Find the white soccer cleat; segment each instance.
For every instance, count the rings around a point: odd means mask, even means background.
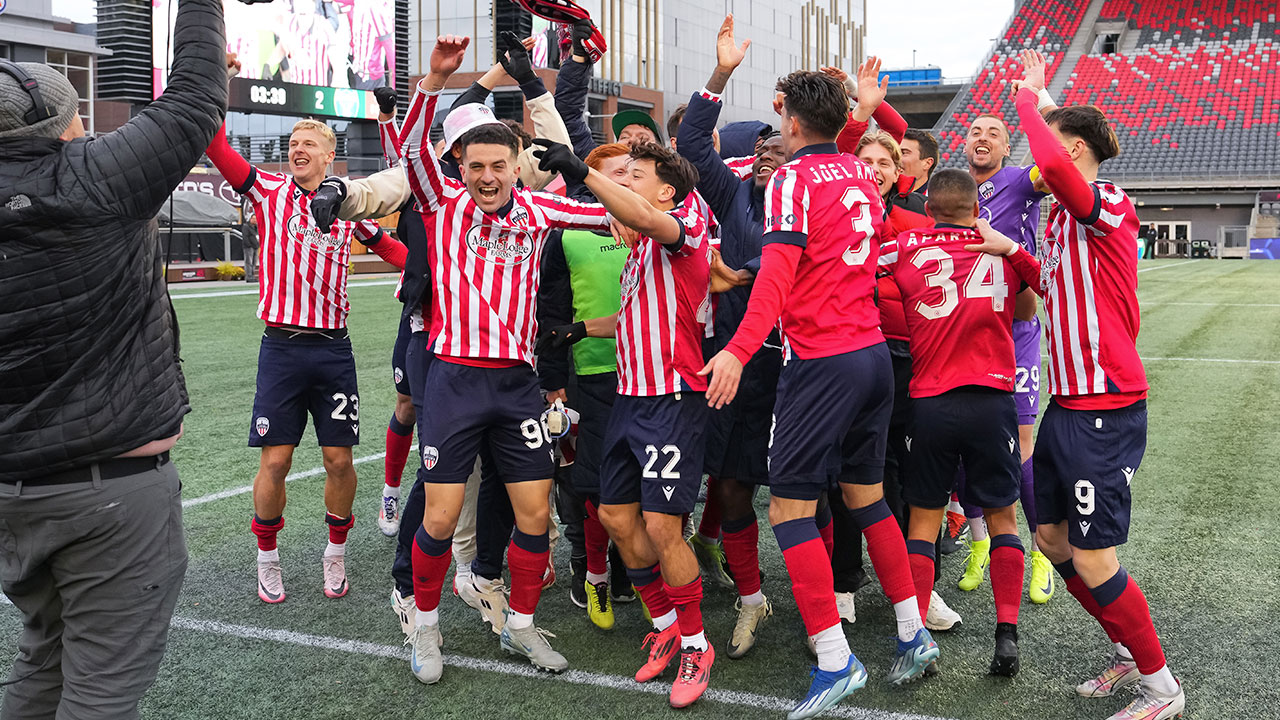
[[[329,598],[339,598],[347,594],[349,588],[345,573],[345,558],[341,555],[325,555],[322,560],[324,580],[324,595]]]
[[[856,613],[854,597],[854,593],[850,592],[837,592],[835,595],[838,614],[841,620],[850,624],[854,624],[856,620]]]
[[[383,495],[377,521],[380,530],[385,536],[392,537],[398,534],[400,522],[399,497]]]
[[[258,595],[262,601],[272,604],[279,603],[285,600],[286,594],[283,586],[281,566],[279,560],[257,562],[258,584]]]
[[[414,626],[414,619],[416,615],[416,605],[412,595],[405,597],[401,595],[400,591],[396,587],[391,594],[391,603],[403,632],[407,637],[412,633]]]
[[[413,674],[424,684],[434,684],[440,679],[443,669],[443,662],[441,650],[443,640],[438,625],[415,626],[404,642],[411,647],[410,667]]]
[[[506,589],[502,579],[490,580],[477,575],[472,575],[469,581],[463,581],[460,575],[456,577],[456,588],[459,596],[466,604],[480,612],[482,619],[491,626],[492,632],[500,635],[505,624],[507,605]]]
[[[1080,696],[1088,698],[1105,697],[1111,696],[1121,689],[1139,681],[1141,677],[1135,662],[1131,659],[1122,657],[1114,651],[1109,658],[1108,665],[1098,676],[1082,683],[1076,687],[1076,691]]]
[[[1175,695],[1165,697],[1160,695],[1140,684],[1137,697],[1123,709],[1112,716],[1109,720],[1167,720],[1181,716],[1185,706],[1185,697],[1179,681],[1178,689]]]
[[[962,619],[960,615],[948,606],[937,592],[932,591],[925,621],[926,628],[932,631],[945,631],[953,629],[957,624],[962,624]]]

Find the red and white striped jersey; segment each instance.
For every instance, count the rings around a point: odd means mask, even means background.
[[[621,275],[621,303],[616,330],[618,394],[630,396],[657,396],[685,390],[706,391],[707,379],[696,374],[703,367],[702,344],[705,322],[710,313],[709,275],[710,253],[707,222],[694,204],[682,204],[667,213],[681,222],[683,239],[673,245],[665,245],[643,234],[629,253]]]
[[[1044,294],[1049,355],[1049,390],[1053,396],[1099,395],[1121,393],[1111,404],[1101,397],[1091,407],[1123,407],[1137,400],[1133,394],[1144,393],[1149,386],[1135,345],[1141,321],[1137,296],[1137,254],[1135,250],[1139,221],[1128,194],[1108,181],[1097,181],[1091,184],[1097,200],[1097,218],[1077,219],[1056,201],[1049,214],[1040,283]]]
[[[330,68],[329,51],[330,33],[325,30],[327,22],[313,21],[309,29],[302,29],[296,17],[288,24],[288,60],[292,83],[322,86],[330,85],[328,74]]]
[[[435,355],[444,359],[484,365],[520,362],[532,364],[532,348],[537,333],[536,308],[543,252],[549,234],[556,229],[608,230],[610,218],[603,205],[580,203],[555,195],[513,186],[511,202],[498,214],[487,214],[478,207],[462,183],[442,174],[432,143],[426,137],[427,125],[435,114],[439,93],[428,94],[418,87],[403,127],[402,146],[411,191],[422,208],[428,243],[428,255],[434,286],[430,328]]]
[[[400,132],[395,123],[395,119],[391,118],[385,122],[379,121],[379,136],[386,164],[390,168],[399,164],[401,157]]]
[[[753,166],[757,156],[751,155],[734,158],[728,158],[724,160],[725,165],[741,180],[749,179],[753,174]]]
[[[312,217],[309,203],[315,191],[304,191],[289,176],[267,172],[254,168],[250,185],[246,193],[258,218],[261,253],[258,317],[270,325],[288,325],[307,328],[332,329],[345,327],[349,309],[347,290],[348,269],[352,237],[365,242],[381,236],[381,229],[372,221],[353,222],[337,221],[332,232],[318,228]]]
[[[351,65],[366,78],[377,78],[385,76],[386,62],[394,63],[394,57],[386,58],[387,41],[393,35],[394,29],[393,3],[370,0],[363,2],[355,2],[350,16],[351,28]]]

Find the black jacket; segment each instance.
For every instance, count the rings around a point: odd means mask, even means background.
[[[225,116],[227,99],[222,0],[181,0],[175,23],[174,57],[168,90],[123,127],[94,140],[0,139],[0,482],[30,479],[95,463],[176,433],[190,408],[177,353],[177,332],[163,277],[162,254],[154,216],[175,187],[199,159]]]

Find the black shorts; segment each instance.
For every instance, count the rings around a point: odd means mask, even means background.
[[[576,442],[574,462],[570,472],[570,481],[575,491],[584,496],[598,496],[600,489],[600,465],[605,433],[617,391],[617,373],[602,373],[591,375],[580,375],[569,382],[567,406],[579,412],[578,431]]]
[[[537,377],[532,368],[524,364],[506,368],[487,368],[462,365],[436,357],[428,365],[423,386],[423,413],[418,417],[424,482],[433,483],[463,483],[472,472],[481,442],[487,440],[504,483],[550,479],[553,475],[552,444],[540,419],[545,408]]]
[[[412,334],[408,317],[402,317],[393,349],[392,361],[393,381],[398,395],[411,396],[411,389],[408,377],[406,361],[406,351]]]
[[[1021,461],[1018,440],[1018,413],[1014,394],[990,388],[966,385],[936,396],[912,399],[904,444],[907,449],[902,478],[902,495],[907,504],[922,508],[940,508],[947,505],[955,482],[957,468],[962,462],[967,479],[961,501],[982,508],[1004,508],[1018,500],[1021,477]]]
[[[350,340],[343,331],[338,339],[312,334],[297,334],[290,338],[274,336],[282,331],[269,329],[262,339],[259,355],[254,403],[249,434],[249,446],[254,447],[300,444],[309,414],[314,422],[318,445],[325,447],[349,447],[359,444],[359,402],[355,364]]]
[[[768,460],[769,440],[782,356],[781,350],[763,346],[744,368],[735,401],[718,410],[711,410],[706,433],[705,470],[708,475],[718,478],[731,478],[748,485],[768,485]]]
[[[1042,525],[1067,521],[1070,545],[1083,549],[1101,549],[1120,545],[1127,541],[1131,509],[1130,484],[1143,458],[1147,440],[1147,408],[1144,400],[1124,408],[1100,411],[1069,410],[1052,401],[1042,416],[1033,456],[1037,521]]]
[[[617,396],[606,431],[600,470],[600,503],[614,505],[640,503],[642,510],[677,515],[692,512],[702,484],[705,425],[709,409],[703,392],[684,392],[651,397]]]
[[[783,498],[815,500],[828,489],[833,478],[846,483],[870,485],[881,483],[883,479],[887,433],[893,402],[893,374],[889,352],[884,342],[845,354],[807,360],[793,358],[785,364],[780,373],[769,454],[770,486],[772,494]]]

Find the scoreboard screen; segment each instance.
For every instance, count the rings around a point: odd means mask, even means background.
[[[306,85],[267,80],[248,79],[237,77],[230,82],[229,107],[234,110],[249,112],[265,112],[295,115],[309,115],[353,119],[377,119],[378,106],[371,92],[342,88]]]

